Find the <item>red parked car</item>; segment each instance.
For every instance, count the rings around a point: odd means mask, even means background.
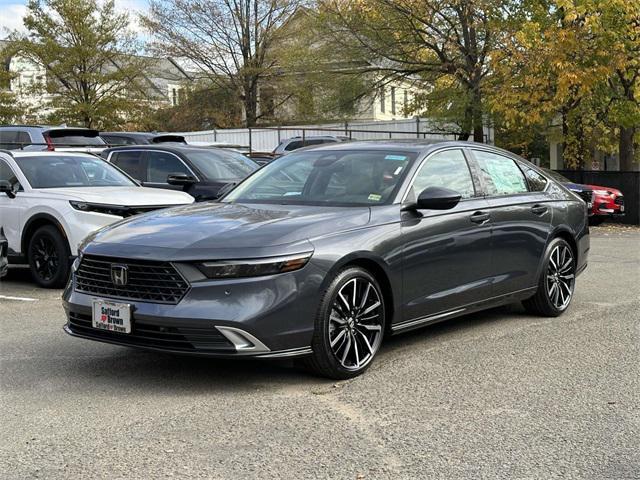
[[[593,214],[590,218],[591,223],[596,225],[602,223],[606,218],[624,215],[625,211],[624,197],[621,191],[617,189],[608,187],[592,185],[587,185],[593,190],[592,211]]]

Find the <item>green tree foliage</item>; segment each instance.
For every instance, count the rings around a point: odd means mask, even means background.
[[[564,146],[563,157],[568,166],[580,168],[587,165],[594,149],[616,151],[613,135],[620,135],[619,150],[622,169],[630,169],[634,154],[633,148],[640,123],[638,96],[640,84],[640,3],[625,0],[541,0],[522,3],[518,20],[505,24],[509,26],[503,45],[492,54],[494,94],[490,98],[491,109],[501,117],[507,127],[516,129],[529,128],[533,130],[557,125],[560,130],[557,134]]]
[[[24,106],[21,105],[15,93],[10,90],[10,85],[14,75],[7,70],[0,67],[0,123],[16,123],[21,121],[24,111]]]
[[[30,0],[27,6],[27,13],[23,20],[27,31],[26,35],[14,32],[11,37],[11,51],[45,68],[47,81],[31,86],[35,91],[50,97],[43,109],[50,111],[49,121],[64,122],[96,128],[113,128],[123,124],[140,112],[145,95],[140,82],[145,65],[141,58],[135,56],[138,47],[134,34],[130,31],[128,14],[116,12],[113,0],[102,2],[95,0]]]

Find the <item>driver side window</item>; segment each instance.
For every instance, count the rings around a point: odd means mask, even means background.
[[[422,191],[429,187],[444,187],[455,191],[461,194],[462,198],[470,198],[475,195],[475,191],[471,174],[462,150],[448,150],[435,154],[427,159],[420,169],[414,180],[412,187],[415,197],[419,196]]]

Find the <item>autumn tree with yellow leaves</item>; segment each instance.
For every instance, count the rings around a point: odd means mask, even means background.
[[[506,24],[509,29],[502,45],[492,53],[493,93],[489,101],[492,111],[500,115],[505,123],[513,128],[526,128],[559,126],[564,148],[563,155],[565,164],[572,167],[585,166],[594,148],[606,151],[619,151],[622,170],[631,170],[637,155],[638,134],[640,134],[640,2],[630,2],[626,0],[552,0],[548,2],[535,1],[522,4],[522,15],[516,20]],[[619,142],[611,141],[617,135]]]

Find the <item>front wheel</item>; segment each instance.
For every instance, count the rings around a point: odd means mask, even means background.
[[[334,379],[348,379],[363,373],[369,366],[377,353],[383,337],[385,326],[385,307],[382,292],[375,278],[367,271],[358,267],[349,267],[338,273],[329,286],[322,297],[316,318],[312,346],[313,354],[305,360],[308,367],[317,374]]]
[[[576,260],[571,246],[563,238],[554,238],[547,248],[543,262],[543,266],[538,284],[538,289],[535,295],[529,299],[523,301],[523,305],[527,311],[541,316],[556,317],[566,311],[572,299],[575,287]]]
[[[28,249],[28,259],[32,275],[37,284],[45,288],[63,288],[68,280],[70,269],[70,251],[66,241],[55,227],[51,225],[47,225],[39,228],[30,239]]]

